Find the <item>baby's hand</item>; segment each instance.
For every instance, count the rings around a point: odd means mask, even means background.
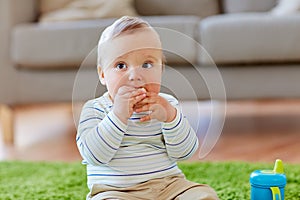
[[[146,90],[143,88],[136,89],[136,88],[128,86],[124,86],[120,87],[114,99],[114,104],[113,111],[114,113],[122,122],[126,124],[128,119],[129,118],[130,118],[133,113],[134,109],[134,105],[138,102],[142,100],[146,97]]]
[[[140,112],[151,111],[151,113],[150,114],[145,116],[140,119],[142,121],[147,121],[151,119],[157,119],[158,121],[165,122],[170,122],[174,120],[176,116],[176,110],[167,100],[155,93],[148,92],[146,97],[135,105],[134,110],[134,111],[138,113]]]

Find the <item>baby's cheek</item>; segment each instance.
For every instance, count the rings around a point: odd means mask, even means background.
[[[119,90],[122,86],[123,85],[113,84],[109,84],[111,85],[107,85],[107,88],[111,98],[114,99],[117,94],[119,91]]]

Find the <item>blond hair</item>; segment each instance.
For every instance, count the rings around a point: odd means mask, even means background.
[[[126,32],[132,31],[139,28],[152,28],[150,24],[142,19],[137,17],[123,16],[117,20],[111,25],[104,30],[99,40],[98,45],[98,51],[97,66],[101,66],[101,58],[100,51],[101,53],[102,44],[116,37],[125,32],[128,33]]]

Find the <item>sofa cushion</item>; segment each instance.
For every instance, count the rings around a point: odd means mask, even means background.
[[[65,6],[69,3],[73,1],[74,0],[38,0],[39,10],[39,14],[42,15],[49,12],[54,11],[61,8]]]
[[[194,15],[202,17],[205,17],[213,15],[220,13],[220,8],[218,0],[183,0],[185,1],[179,0],[135,0],[135,5],[137,12],[141,15],[177,15]]]
[[[48,68],[78,68],[87,55],[95,48],[98,42],[100,35],[104,28],[112,23],[115,19],[101,19],[103,20],[98,20],[71,22],[60,22],[48,24],[37,24],[37,23],[18,25],[13,31],[12,38],[12,60],[17,66],[27,68],[37,68],[41,69]],[[199,18],[194,16],[166,16],[162,17],[146,17],[145,19],[155,27],[165,27],[180,32],[193,38],[198,24]],[[178,50],[180,54],[193,62],[196,62],[197,58],[196,46],[191,42],[186,42],[184,43],[176,40],[176,38],[162,34],[161,38],[163,46],[168,50]],[[173,55],[167,55],[167,60],[169,64],[175,63],[179,64],[185,61]],[[86,61],[86,64],[95,67],[96,65],[96,53]],[[181,45],[179,50],[176,45]]]
[[[275,15],[285,15],[299,13],[300,11],[300,0],[278,0],[278,4],[271,10],[271,13]]]
[[[278,17],[274,17],[273,15],[260,13],[252,14],[248,14],[232,14],[216,16],[207,18],[202,21],[199,26],[201,38],[201,42],[203,46],[208,52],[212,58],[217,64],[228,63],[247,63],[270,62],[289,62],[300,61],[300,43],[295,41],[300,41],[300,28],[299,24],[300,20],[300,15],[294,15]],[[209,62],[209,58],[204,54],[199,55],[200,62],[204,64]]]
[[[107,26],[113,22],[112,20],[101,20],[101,23],[94,21],[85,21],[64,23],[40,24],[35,23],[18,25],[14,28],[12,36],[12,59],[14,63],[20,67],[31,68],[66,68],[79,67],[81,63],[89,52],[97,45],[97,40],[99,39],[99,35],[104,29]],[[96,58],[95,60],[95,67],[96,65]]]
[[[49,12],[43,13],[40,17],[40,22],[54,22],[61,21],[84,20],[97,19],[106,18],[116,18],[120,17],[124,15],[136,16],[137,14],[133,6],[133,0],[108,0],[110,1],[104,0],[73,0],[65,5],[55,10]]]
[[[263,12],[271,10],[276,4],[277,0],[223,0],[223,10],[225,13],[229,13],[248,12]]]
[[[199,24],[200,18],[195,16],[153,16],[149,17],[142,17],[147,21],[154,27],[156,27],[156,31],[159,33],[168,65],[181,65],[191,63],[195,64],[198,60],[197,55],[198,57],[197,47],[195,43],[196,32]]]

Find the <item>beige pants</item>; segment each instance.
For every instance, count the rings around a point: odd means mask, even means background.
[[[158,179],[154,179],[134,186],[123,188],[114,187],[105,185],[94,185],[91,192],[87,195],[87,200],[106,200],[110,199],[125,200],[218,200],[216,192],[211,188],[209,186],[192,182],[185,179],[184,176],[172,176]]]

